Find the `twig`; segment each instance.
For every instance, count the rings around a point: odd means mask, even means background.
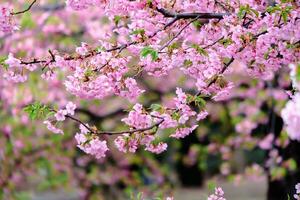
[[[171,44],[183,31],[191,24],[200,18],[198,17],[200,16],[196,17],[196,18],[192,20],[183,27],[175,36],[164,45],[160,48],[159,52],[160,52],[165,48]]]
[[[143,128],[139,129],[135,129],[122,131],[117,132],[105,131],[98,131],[91,128],[79,119],[70,115],[65,115],[65,117],[70,119],[82,125],[89,130],[90,133],[98,135],[117,135],[126,134],[124,133],[132,134],[137,132],[141,132],[153,129],[153,128],[157,127],[164,122],[164,118],[158,116],[150,115],[155,118],[161,119],[160,121],[148,127]],[[52,111],[56,113],[57,111],[54,109],[49,109]]]
[[[231,15],[228,13],[196,13],[198,12],[192,13],[180,13],[172,12],[166,9],[162,8],[156,8],[156,10],[167,18],[175,18],[175,17],[179,19],[192,19],[198,17],[198,19],[222,19],[227,15]]]
[[[153,128],[157,127],[164,122],[164,119],[161,119],[160,121],[148,127],[139,129],[128,130],[117,132],[107,132],[109,131],[96,132],[95,134],[101,135],[102,134],[110,135],[114,135],[127,134],[125,133],[131,134],[139,132],[142,132],[153,129]]]
[[[37,1],[38,0],[33,0],[32,3],[28,6],[29,7],[24,10],[16,12],[12,12],[11,14],[13,15],[17,15],[22,14],[30,10],[32,7]]]

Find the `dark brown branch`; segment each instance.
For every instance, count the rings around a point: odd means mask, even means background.
[[[107,132],[109,131],[96,132],[95,134],[101,135],[103,134],[110,135],[114,135],[127,134],[125,133],[129,134],[133,134],[134,133],[147,131],[159,126],[161,124],[165,121],[164,120],[162,117],[161,120],[158,122],[150,126],[145,128],[137,129],[128,130],[117,132]],[[157,118],[160,118],[156,116],[154,116]]]
[[[105,131],[98,131],[90,127],[83,122],[79,119],[70,115],[65,115],[65,117],[74,121],[78,123],[79,124],[83,125],[86,129],[88,129],[90,133],[98,135],[117,135],[126,134],[124,133],[132,134],[134,133],[147,131],[159,126],[161,124],[164,122],[164,118],[158,116],[150,115],[155,118],[161,119],[160,121],[148,127],[139,129],[135,129],[122,131],[117,132]],[[54,109],[49,109],[52,111],[56,113],[57,111]]]
[[[92,50],[87,54],[83,56],[79,55],[71,56],[72,55],[68,55],[66,58],[65,56],[65,60],[82,60],[87,58],[92,57],[96,55],[101,54],[101,50],[100,52],[97,52],[96,50]],[[49,64],[55,62],[56,62],[54,55],[52,53],[51,58],[53,59],[49,60],[40,60],[36,58],[35,58],[31,61],[21,61],[21,64],[27,65],[34,64]],[[111,52],[119,50],[118,53],[120,53],[125,49],[130,46],[133,45],[140,43],[139,41],[133,41],[126,44],[114,47],[113,47],[110,49],[105,50],[105,52]],[[160,32],[165,30],[169,27],[173,25],[179,18],[174,17],[170,22],[169,22],[161,29],[158,30],[147,38],[150,39],[154,37]],[[142,42],[144,42],[143,40]]]
[[[94,113],[87,109],[82,108],[78,108],[77,107],[76,112],[86,115],[92,119],[92,121],[98,121],[108,118],[118,115],[125,114],[126,112],[122,109],[118,109],[112,112],[102,115],[98,115]]]
[[[192,13],[178,13],[167,10],[163,8],[157,8],[156,10],[164,16],[164,17],[169,18],[187,19],[191,19],[195,18],[202,19],[223,19],[224,17],[225,16],[230,14],[228,13],[196,13],[198,12]]]
[[[166,17],[169,18],[174,18],[169,22],[161,29],[160,29],[148,37],[147,39],[150,39],[154,37],[160,32],[165,30],[169,27],[173,25],[174,23],[180,19],[187,19],[191,18],[195,20],[196,19],[223,19],[224,16],[229,14],[223,13],[173,13],[165,9],[161,8],[156,10],[161,13]],[[88,54],[87,54],[83,56],[79,55],[72,56],[70,55],[66,57],[65,56],[65,60],[82,60],[102,53],[92,49]],[[119,50],[119,54],[120,53],[129,46],[143,42],[145,41],[132,41],[132,42],[105,50],[107,52],[111,52]],[[31,61],[21,61],[21,64],[27,65],[34,64],[43,64],[56,62],[56,60],[52,58],[51,60],[40,60],[35,58]]]
[[[13,15],[17,15],[22,14],[30,10],[32,7],[37,1],[38,0],[33,0],[32,3],[28,6],[29,7],[24,10],[16,12],[12,12],[11,14]]]

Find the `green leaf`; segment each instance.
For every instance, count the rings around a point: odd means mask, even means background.
[[[6,61],[8,57],[6,56],[0,56],[0,65],[1,65],[7,70],[9,66],[4,62]]]
[[[229,45],[233,44],[233,40],[229,38],[226,38],[219,41],[221,42],[218,42],[224,46],[224,47],[228,47]]]
[[[137,200],[142,200],[143,198],[143,193],[141,192],[140,191],[137,195]]]
[[[297,162],[293,159],[292,158],[287,161],[289,170],[294,171],[297,169]]]
[[[238,13],[237,14],[238,17],[241,21],[246,15],[247,14],[251,14],[249,15],[253,14],[257,17],[259,16],[259,12],[256,10],[252,8],[247,4],[248,5],[242,6],[241,6]]]
[[[250,10],[254,15],[255,13],[256,18],[257,17],[259,16],[259,12],[257,10],[250,8]]]
[[[141,50],[140,55],[143,57],[148,57],[146,56],[151,55],[153,61],[156,61],[158,58],[158,52],[154,49],[151,47],[145,47]]]
[[[31,120],[40,119],[48,117],[51,115],[55,114],[54,113],[48,106],[44,105],[39,102],[36,102],[27,106],[23,109],[29,116]]]
[[[215,187],[216,189],[216,185],[215,181],[208,181],[207,186],[209,190],[210,191],[214,191]]]
[[[208,56],[208,54],[206,50],[202,48],[198,45],[196,44],[192,44],[192,46],[191,47],[195,49],[198,53],[204,56]]]
[[[282,8],[281,15],[284,22],[285,23],[287,23],[289,14],[291,13],[289,12],[293,9],[292,8],[291,6],[286,6],[288,7]]]
[[[112,20],[114,20],[116,27],[118,25],[121,20],[122,17],[117,15],[113,17],[115,18]]]
[[[247,7],[245,6],[241,6],[238,13],[237,14],[237,15],[240,20],[244,18],[247,13]]]
[[[194,21],[193,24],[195,28],[199,30],[203,25],[204,24],[200,21]]]
[[[181,117],[180,116],[178,112],[174,112],[172,115],[172,119],[177,120]]]
[[[300,65],[299,63],[296,67],[296,80],[299,81],[300,81]]]
[[[276,6],[269,6],[266,10],[267,12],[271,14],[277,11],[281,11],[281,9],[278,5]]]
[[[184,67],[187,67],[185,68],[192,66],[193,64],[194,63],[190,60],[184,60],[184,64],[183,62]]]
[[[145,34],[145,30],[143,29],[138,29],[134,30],[131,34],[138,35],[144,35]]]
[[[156,111],[157,111],[161,110],[162,106],[159,104],[152,104],[150,107],[151,110]]]
[[[199,96],[198,95],[195,99],[195,105],[199,107],[200,109],[205,107],[206,105],[206,101],[202,98]]]
[[[96,50],[98,53],[99,53],[106,50],[103,46],[99,46],[101,47],[97,47]]]

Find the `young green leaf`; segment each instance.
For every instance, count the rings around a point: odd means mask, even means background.
[[[151,47],[145,47],[141,50],[140,55],[143,57],[148,57],[146,56],[151,55],[152,60],[155,61],[158,59],[158,52],[154,49]]]
[[[31,120],[40,119],[47,117],[48,117],[53,114],[54,114],[50,109],[48,106],[44,105],[39,102],[34,102],[36,103],[30,104],[23,109],[29,116]]]

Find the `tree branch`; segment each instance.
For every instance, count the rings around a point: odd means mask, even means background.
[[[17,15],[22,14],[30,10],[32,7],[37,1],[38,0],[33,0],[32,3],[28,6],[29,7],[24,10],[16,12],[12,12],[11,14],[13,15]]]
[[[169,18],[187,19],[191,19],[195,18],[202,19],[222,19],[225,18],[223,17],[231,14],[227,13],[196,13],[198,12],[192,13],[179,13],[173,12],[163,8],[156,8],[156,10],[164,16],[164,17]]]
[[[164,45],[161,47],[159,51],[161,51],[168,46],[182,33],[187,27],[198,19],[200,18],[198,17],[196,17],[196,18],[192,20],[183,27],[175,36]],[[173,19],[178,19],[177,17]]]
[[[83,125],[86,129],[88,129],[90,133],[98,135],[117,135],[126,134],[124,133],[132,134],[138,132],[142,132],[153,129],[153,128],[157,127],[164,122],[164,118],[158,116],[150,115],[155,118],[161,119],[160,121],[148,127],[143,128],[139,129],[135,129],[122,131],[117,132],[107,131],[98,131],[90,127],[83,122],[79,119],[70,115],[65,115],[65,117],[74,121],[79,124]],[[54,109],[49,109],[52,111],[56,113],[57,111]]]

